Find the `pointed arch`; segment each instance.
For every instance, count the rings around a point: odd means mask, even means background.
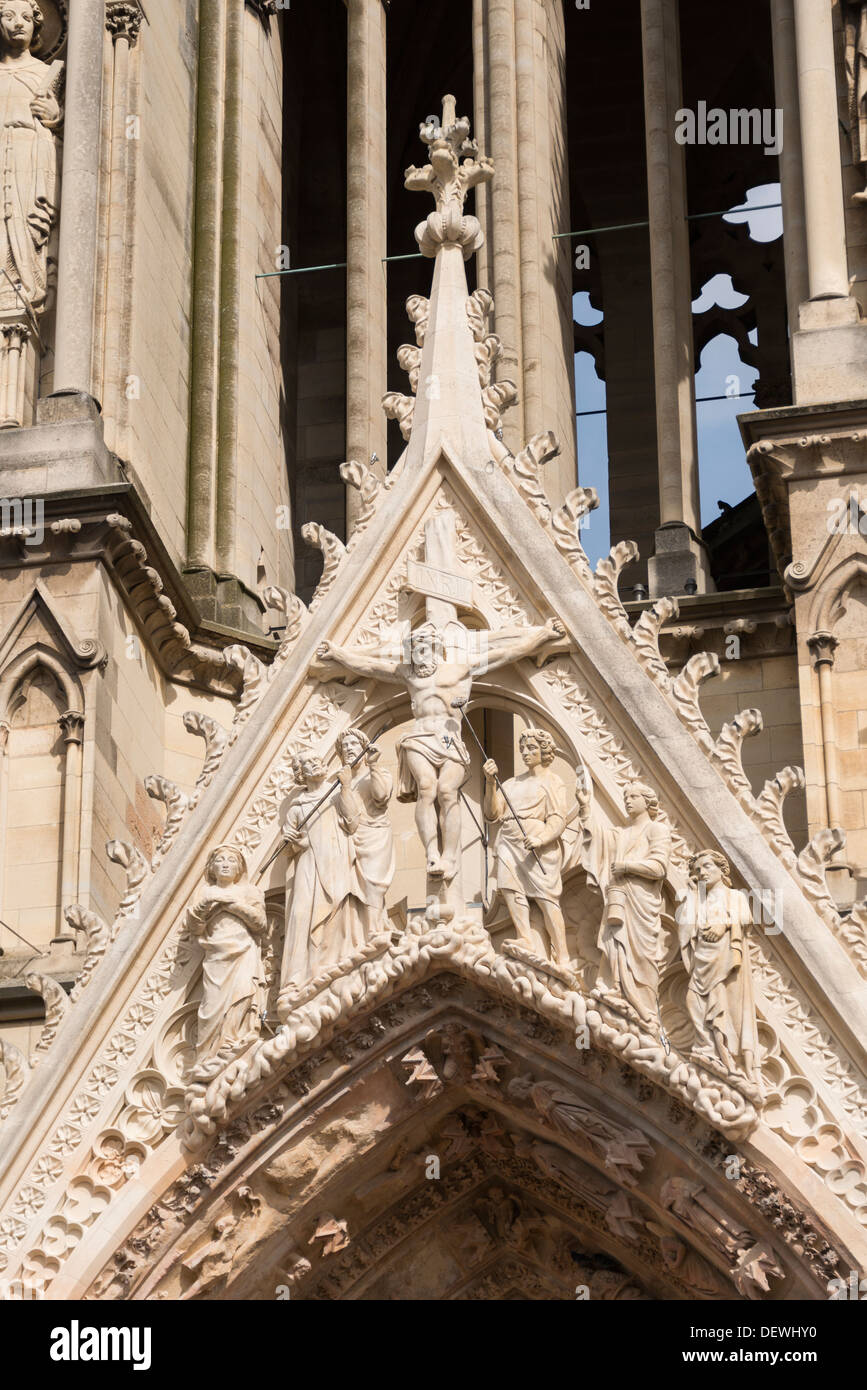
[[[55,936],[61,932],[63,907],[77,901],[80,875],[82,775],[82,747],[85,713],[81,682],[45,644],[36,642],[8,662],[0,677],[0,915],[29,939],[42,938],[35,944],[46,944],[46,930]],[[16,728],[16,715],[38,687],[43,672],[55,717],[31,720],[26,739]]]

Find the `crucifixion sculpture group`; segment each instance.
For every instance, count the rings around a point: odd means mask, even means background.
[[[635,780],[624,788],[625,824],[613,823],[593,806],[589,774],[580,762],[573,796],[552,768],[558,751],[550,731],[528,727],[518,740],[524,771],[503,780],[464,713],[477,678],[565,643],[561,621],[484,631],[468,628],[458,615],[473,590],[457,561],[455,514],[443,509],[425,527],[425,561],[410,566],[411,588],[425,599],[424,621],[392,642],[373,646],[320,642],[311,671],[321,681],[347,676],[404,688],[412,717],[396,741],[397,779],[384,767],[380,748],[356,727],[341,732],[335,745],[341,767],[329,783],[325,760],[313,749],[301,750],[292,761],[296,788],[283,824],[282,846],[287,856],[285,930],[277,1014],[286,1018],[300,997],[388,944],[395,929],[386,903],[397,865],[390,813],[392,797],[415,803],[415,822],[424,853],[428,913],[447,922],[466,913],[462,875],[462,795],[472,765],[465,730],[482,752],[484,840],[493,831],[494,883],[516,938],[503,944],[505,951],[580,988],[562,904],[564,871],[578,867],[603,895],[592,996],[599,1006],[614,1009],[630,1026],[655,1033],[661,1029],[659,990],[665,952],[663,922],[667,889],[679,900],[674,946],[688,978],[686,1009],[695,1034],[694,1055],[727,1075],[754,1071],[756,1043],[747,935],[751,914],[747,896],[732,887],[725,857],[710,850],[695,856],[689,867],[689,886],[674,892],[671,875],[672,837],[654,789]],[[212,866],[210,887],[190,916],[205,953],[200,1064],[207,1070],[247,1045],[265,994],[258,941],[264,925],[264,894],[248,880],[242,853]]]

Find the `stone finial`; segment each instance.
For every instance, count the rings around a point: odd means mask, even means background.
[[[479,222],[475,217],[464,215],[464,205],[468,189],[490,179],[494,172],[492,162],[479,152],[477,143],[469,139],[470,123],[468,117],[457,119],[455,97],[445,95],[441,122],[433,116],[420,125],[420,138],[429,148],[429,163],[422,168],[411,166],[405,171],[405,186],[411,190],[430,192],[436,201],[436,211],[416,227],[415,237],[424,256],[434,257],[441,246],[447,244],[460,245],[466,260],[482,246],[484,239]]]

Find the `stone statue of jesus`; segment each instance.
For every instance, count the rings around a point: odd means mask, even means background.
[[[469,698],[474,677],[537,653],[548,643],[562,640],[566,630],[555,618],[542,627],[511,628],[473,636],[485,638],[472,653],[469,642],[451,642],[457,628],[469,636],[461,624],[450,624],[448,654],[443,632],[430,621],[412,632],[407,661],[373,649],[339,646],[326,640],[317,650],[318,660],[333,664],[352,674],[406,686],[414,718],[412,729],[398,742],[399,776],[398,800],[417,800],[416,823],[425,850],[428,875],[452,881],[459,865],[461,826],[459,791],[467,780],[470,758],[461,736],[461,709]]]

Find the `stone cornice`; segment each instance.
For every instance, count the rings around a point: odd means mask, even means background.
[[[830,406],[795,406],[751,413],[739,417],[739,423],[762,512],[778,567],[782,576],[792,557],[791,522],[789,508],[789,485],[794,482],[864,473],[867,468],[867,399]]]
[[[229,627],[201,618],[186,581],[172,561],[134,487],[129,482],[51,495],[45,498],[43,536],[9,534],[0,538],[0,571],[44,570],[54,564],[98,563],[104,565],[120,593],[140,636],[165,676],[172,681],[233,698],[240,692],[239,673],[225,667],[223,649],[241,642],[266,663],[273,657],[278,644],[261,634]]]

